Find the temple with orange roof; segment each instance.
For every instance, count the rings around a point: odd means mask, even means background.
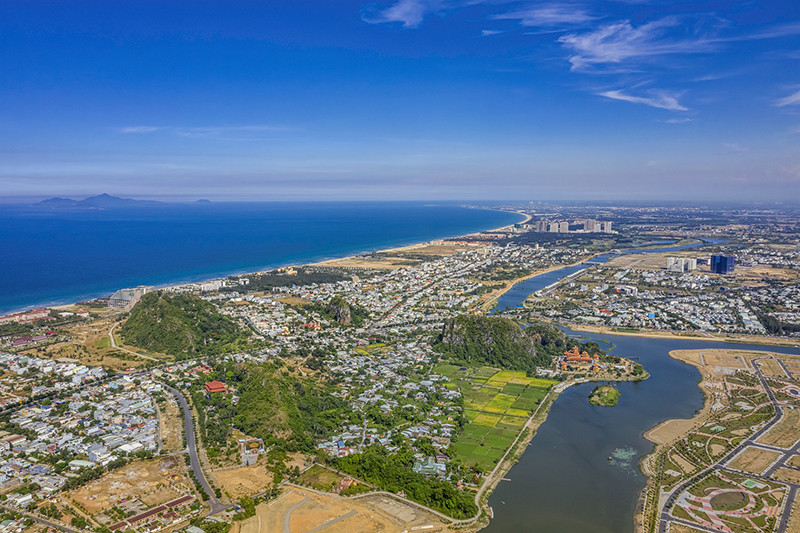
[[[581,352],[577,346],[573,346],[570,350],[564,352],[564,357],[560,362],[560,369],[563,370],[576,369],[576,367],[591,367],[592,372],[598,372],[601,368],[599,364],[600,355],[596,354],[592,355],[585,351]]]

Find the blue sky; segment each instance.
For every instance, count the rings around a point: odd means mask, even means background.
[[[6,0],[0,3],[0,196],[15,198],[62,195],[77,197],[103,192],[142,197],[248,200],[404,199],[737,200],[782,201],[800,199],[800,3],[795,0],[751,1],[621,0],[609,1],[397,0],[371,2],[343,0],[182,1],[66,1]]]

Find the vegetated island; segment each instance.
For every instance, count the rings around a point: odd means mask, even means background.
[[[616,387],[609,385],[601,385],[596,387],[591,393],[589,397],[589,403],[599,406],[615,406],[619,400],[620,392]]]

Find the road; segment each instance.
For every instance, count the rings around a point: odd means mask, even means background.
[[[116,322],[110,329],[108,335],[110,340],[110,344],[112,348],[116,349],[135,356],[140,358],[145,359],[152,361],[159,361],[158,359],[148,356],[139,353],[119,346],[116,343],[113,333],[114,329],[120,324]]]
[[[209,497],[208,502],[210,506],[212,515],[222,511],[231,506],[223,503],[217,498],[204,473],[197,452],[196,436],[191,409],[186,399],[181,392],[163,383],[164,388],[170,391],[176,399],[183,412],[184,418],[184,428],[186,439],[187,449],[190,459],[190,465],[194,474],[204,491]]]

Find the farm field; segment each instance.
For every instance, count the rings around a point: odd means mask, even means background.
[[[524,372],[504,371],[489,367],[469,367],[447,364],[439,364],[434,371],[451,379],[454,387],[462,392],[464,399],[464,414],[468,422],[450,449],[465,465],[474,465],[485,471],[491,470],[517,436],[540,401],[546,396],[549,389],[557,381],[526,376]]]

